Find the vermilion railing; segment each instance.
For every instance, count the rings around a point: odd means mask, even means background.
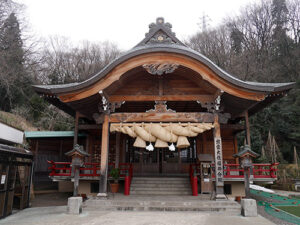
[[[70,162],[61,162],[47,161],[51,166],[47,168],[50,170],[49,176],[54,177],[54,176],[63,177],[71,177],[72,168]],[[131,163],[119,163],[119,174],[121,178],[124,178],[125,182],[124,195],[129,195],[130,193],[130,187],[133,175],[133,168]],[[99,177],[100,175],[100,163],[84,163],[80,170],[79,176],[82,177]],[[114,168],[115,168],[115,164],[113,163],[109,163],[109,171]]]
[[[61,176],[66,177],[71,176],[71,172],[72,168],[71,166],[71,162],[61,162],[47,161],[51,166],[47,168],[51,171],[50,172],[49,176]],[[83,167],[80,168],[80,177],[89,177],[100,176],[100,164],[98,163],[84,163]],[[125,178],[125,177],[127,173],[131,180],[133,173],[133,171],[132,164],[128,163],[120,163],[119,165],[120,177]],[[109,163],[109,165],[110,169],[115,168],[115,164],[113,163]]]
[[[254,179],[259,178],[277,178],[277,172],[276,174],[277,168],[277,167],[279,163],[274,163],[272,164],[253,164],[253,177]],[[244,168],[241,167],[240,164],[224,164],[224,178],[244,178]],[[215,175],[213,172],[212,177],[215,177]],[[214,167],[214,164],[212,164],[212,167]]]
[[[276,179],[277,177],[277,167],[280,163],[274,163],[272,164],[253,164],[253,169],[252,174],[254,179],[265,178],[269,178]],[[198,163],[193,163],[195,164],[190,164],[189,171],[190,182],[191,184],[193,196],[197,196],[198,194],[198,176],[201,175],[201,171],[200,164]],[[239,165],[241,164],[224,164],[224,178],[240,178],[244,179],[244,169]],[[212,177],[215,178],[214,169],[214,164],[211,164],[212,173]]]

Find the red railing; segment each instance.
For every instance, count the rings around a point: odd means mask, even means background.
[[[274,163],[272,164],[253,164],[253,177],[254,179],[261,178],[277,178],[277,172],[276,174],[277,169],[277,165],[280,163]],[[224,178],[244,178],[244,168],[241,167],[240,164],[224,164]],[[215,175],[213,172],[212,177],[215,177]],[[214,164],[212,164],[213,169],[214,168]]]
[[[51,166],[47,168],[51,171],[50,172],[49,176],[71,176],[71,172],[72,168],[71,166],[71,162],[61,162],[47,161]],[[100,164],[98,163],[84,163],[83,167],[80,168],[80,177],[89,177],[100,176]],[[125,177],[128,171],[128,176],[129,176],[131,180],[132,178],[133,171],[132,164],[128,163],[120,163],[119,165],[120,177],[125,178]],[[110,169],[115,168],[115,164],[113,163],[109,163]]]
[[[61,162],[47,161],[51,166],[47,168],[51,171],[50,172],[49,176],[52,176],[71,177],[72,168],[70,162]],[[133,168],[131,163],[119,163],[119,167],[120,178],[124,178],[125,182],[124,195],[129,195],[130,193],[130,187],[133,175]],[[80,167],[80,171],[79,176],[82,177],[99,177],[100,175],[100,163],[84,163],[83,167]],[[114,168],[115,168],[115,164],[113,163],[109,163],[109,171]]]

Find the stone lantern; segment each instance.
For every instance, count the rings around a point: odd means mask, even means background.
[[[74,185],[73,196],[76,197],[77,197],[78,193],[79,180],[80,168],[81,167],[84,165],[84,158],[90,155],[88,153],[84,151],[83,146],[76,144],[72,150],[64,154],[71,157],[72,157],[71,168],[72,166],[71,178],[75,179],[74,180]]]
[[[241,166],[244,170],[244,174],[245,190],[246,198],[249,198],[250,196],[250,177],[252,180],[253,176],[253,159],[259,156],[260,155],[251,150],[250,146],[248,145],[246,145],[241,147],[239,152],[237,154],[233,155],[233,157],[238,158]]]

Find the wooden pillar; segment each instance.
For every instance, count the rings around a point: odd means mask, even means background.
[[[36,139],[35,146],[35,160],[36,164],[38,160],[38,155],[39,143],[38,139]]]
[[[75,146],[78,142],[78,128],[79,118],[79,114],[80,113],[76,112],[75,119],[74,135],[74,139],[73,146]]]
[[[214,131],[213,133],[214,137],[214,141],[215,169],[215,175],[216,195],[216,200],[222,200],[226,199],[226,196],[224,194],[224,188],[223,171],[224,173],[223,166],[223,162],[222,145],[221,132],[220,127],[218,113],[214,114]]]
[[[238,150],[237,137],[238,136],[234,135],[234,141],[233,139],[234,143],[234,151],[236,155],[238,153]],[[235,163],[238,164],[239,162],[239,160],[237,156],[235,159]]]
[[[92,154],[90,154],[90,148],[89,150],[90,146],[89,148],[90,144],[90,136],[91,135],[87,134],[85,142],[85,151],[91,155],[87,157],[86,156],[86,160],[88,160],[88,162],[91,162]]]
[[[108,164],[109,144],[109,115],[105,113],[104,120],[102,127],[102,131],[101,150],[101,157],[100,172],[99,191],[98,196],[102,197],[106,197],[107,195],[107,188],[108,168]]]
[[[121,162],[124,163],[126,162],[126,138],[123,134],[122,136],[122,152],[121,157],[122,155],[121,160]]]
[[[202,142],[202,147],[203,151],[202,149],[203,154],[207,154],[208,153],[207,150],[207,144],[206,146],[207,141],[206,134],[208,133],[204,132],[202,134],[202,140],[203,144]]]
[[[245,114],[245,125],[246,137],[246,141],[247,145],[251,146],[250,130],[250,126],[249,122],[248,111],[246,111]]]
[[[116,152],[115,167],[118,168],[119,168],[120,158],[120,137],[121,133],[119,132],[118,132],[116,134]]]
[[[62,161],[63,161],[63,139],[61,139],[60,142],[59,156],[59,160]]]

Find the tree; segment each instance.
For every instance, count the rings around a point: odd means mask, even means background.
[[[262,1],[256,4],[250,4],[240,11],[239,15],[232,18],[226,18],[223,24],[206,32],[197,33],[190,38],[186,43],[195,50],[205,55],[225,70],[243,80],[266,82],[286,82],[297,81],[297,86],[284,97],[250,118],[251,130],[251,146],[254,151],[260,153],[263,145],[267,142],[269,129],[275,137],[284,159],[291,162],[293,158],[292,150],[294,146],[300,147],[300,77],[299,73],[300,69],[300,2],[296,0],[274,0],[272,1]]]
[[[23,46],[23,42],[21,38],[21,33],[18,20],[15,13],[11,13],[5,21],[0,29],[0,95],[3,96],[0,100],[0,108],[3,110],[9,111],[13,109],[16,105],[21,105],[25,103],[25,97],[27,97],[29,92],[31,92],[30,86],[31,82],[30,78],[25,69],[24,64],[25,60]]]

